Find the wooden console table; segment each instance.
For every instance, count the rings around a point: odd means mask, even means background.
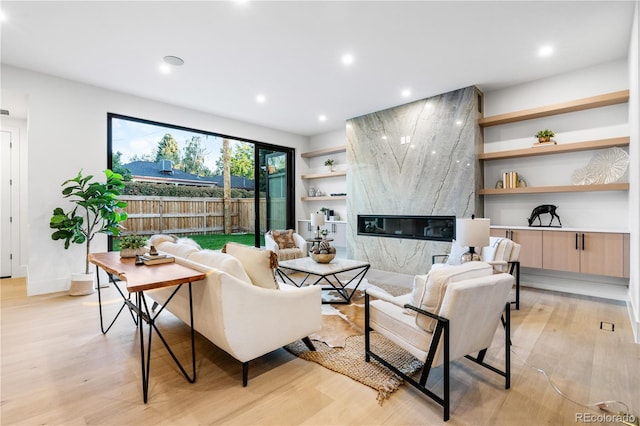
[[[114,286],[120,294],[124,303],[107,328],[104,328],[99,278],[98,273],[98,292],[101,330],[103,334],[107,333],[125,307],[129,309],[135,324],[139,327],[142,376],[143,402],[147,403],[150,367],[152,335],[154,329],[158,336],[188,382],[194,383],[196,379],[195,336],[193,325],[193,308],[191,283],[205,278],[207,274],[176,263],[168,263],[148,266],[135,264],[135,258],[121,258],[119,252],[89,253],[89,261],[106,272]],[[188,284],[190,314],[192,377],[187,373],[156,326],[154,321],[179,290],[183,284]],[[151,312],[144,296],[144,291],[166,287],[175,286],[175,290],[171,294],[167,300],[157,312]],[[148,324],[148,341],[145,349],[143,322]],[[117,281],[126,283],[127,294],[119,287]],[[131,301],[131,293],[135,293],[135,303]]]

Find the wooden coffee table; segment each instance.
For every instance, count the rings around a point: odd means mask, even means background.
[[[334,258],[331,262],[326,264],[318,263],[309,257],[293,259],[279,262],[277,273],[284,282],[287,282],[299,287],[306,284],[313,285],[321,284],[323,291],[336,291],[345,301],[333,301],[323,300],[323,304],[349,304],[353,295],[362,281],[370,266],[367,262],[355,260],[339,258]],[[291,272],[301,272],[307,275],[298,283],[290,276]],[[353,270],[355,274],[346,280],[340,278],[336,275],[348,272]]]

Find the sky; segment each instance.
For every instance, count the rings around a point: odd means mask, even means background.
[[[112,118],[112,152],[122,152],[121,163],[126,164],[130,162],[132,157],[136,154],[141,155],[152,153],[165,134],[169,133],[175,138],[179,145],[181,153],[184,147],[185,141],[190,140],[192,136],[201,136],[201,140],[205,145],[207,154],[205,164],[209,169],[214,170],[222,147],[222,138],[210,135],[199,133],[186,131],[168,127],[159,126],[152,124],[116,118]]]

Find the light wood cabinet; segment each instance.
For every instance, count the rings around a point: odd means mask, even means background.
[[[521,245],[519,260],[522,267],[538,268],[542,268],[542,230],[536,230],[502,229],[492,228],[490,232],[491,236],[508,238]]]
[[[619,233],[583,232],[552,231],[543,231],[543,257],[542,268],[547,269],[617,277],[625,277],[625,249],[624,238],[625,234]]]

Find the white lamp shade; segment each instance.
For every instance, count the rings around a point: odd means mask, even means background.
[[[322,226],[325,224],[325,215],[321,213],[312,213],[311,216],[311,224],[313,227],[317,227]]]
[[[489,245],[490,239],[490,219],[484,218],[475,218],[473,219],[470,218],[466,219],[456,219],[456,240],[458,244],[464,247],[484,247]]]

